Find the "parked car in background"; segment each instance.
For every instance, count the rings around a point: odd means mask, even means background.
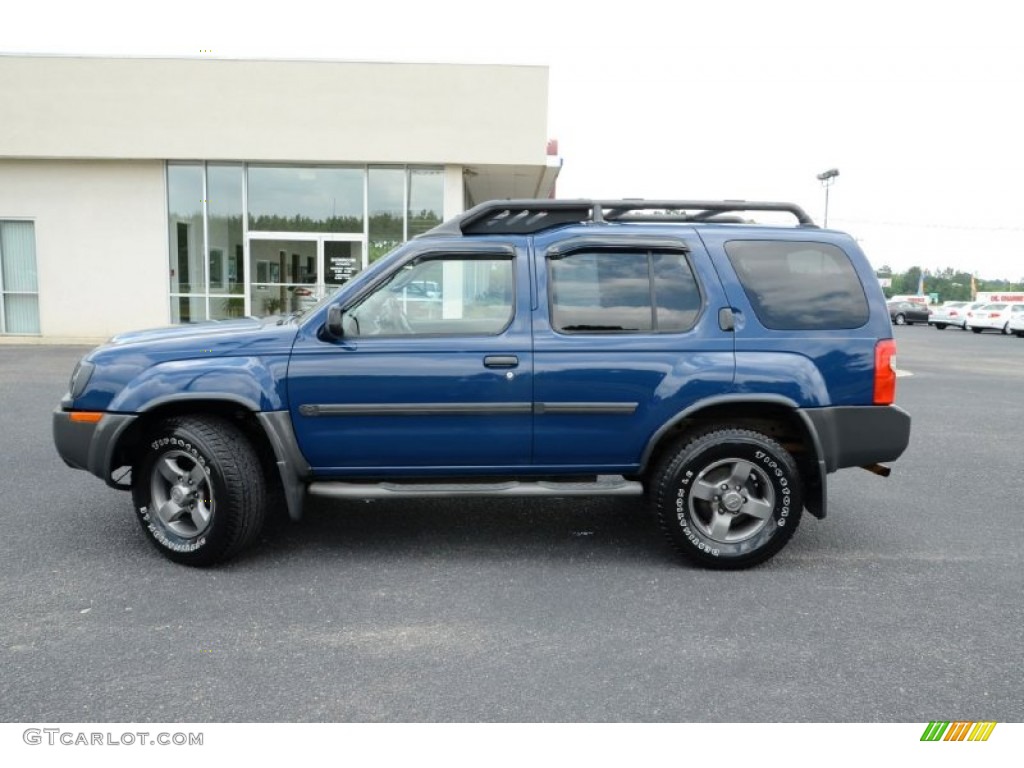
[[[973,302],[966,302],[962,307],[957,310],[959,317],[959,322],[958,326],[962,330],[968,330],[968,324],[973,312],[976,312],[990,302],[982,301],[977,301]],[[951,321],[949,324],[953,324]]]
[[[943,330],[949,326],[953,326],[963,329],[966,315],[966,307],[971,303],[964,301],[949,301],[938,307],[933,308],[928,320],[929,325],[933,325],[939,330]]]
[[[1024,303],[1010,303],[1002,302],[984,305],[979,309],[972,311],[967,322],[967,327],[975,333],[981,333],[984,329],[997,330],[1004,334],[1010,334],[1009,322],[1012,316],[1020,316],[1024,311]]]
[[[1017,337],[1024,338],[1024,311],[1020,311],[1016,312],[1012,312],[1008,325],[1008,332],[1016,335]]]
[[[916,322],[921,323],[928,323],[930,311],[928,307],[917,302],[903,301],[891,301],[887,304],[891,322],[895,325],[911,325]]]

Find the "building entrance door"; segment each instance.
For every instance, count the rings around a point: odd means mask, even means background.
[[[246,314],[259,317],[277,314],[288,314],[306,309],[347,281],[365,267],[366,251],[363,235],[307,233],[249,233],[248,244],[249,267]]]

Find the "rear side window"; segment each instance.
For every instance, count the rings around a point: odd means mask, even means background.
[[[831,244],[777,241],[731,241],[725,244],[726,253],[759,320],[766,328],[780,330],[809,330],[850,329],[863,326],[869,318],[869,306],[861,283],[848,256],[839,248]]]
[[[583,251],[549,258],[552,327],[559,333],[576,333],[681,332],[693,327],[701,307],[701,296],[695,279],[684,252],[636,251]]]

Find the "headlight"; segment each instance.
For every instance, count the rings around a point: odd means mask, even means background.
[[[92,363],[82,360],[76,366],[72,374],[69,387],[69,392],[72,399],[78,398],[84,390],[95,368]]]

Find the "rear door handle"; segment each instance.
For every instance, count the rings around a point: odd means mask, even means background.
[[[517,356],[513,355],[491,355],[483,357],[484,366],[490,368],[516,368],[519,364],[519,360]]]

